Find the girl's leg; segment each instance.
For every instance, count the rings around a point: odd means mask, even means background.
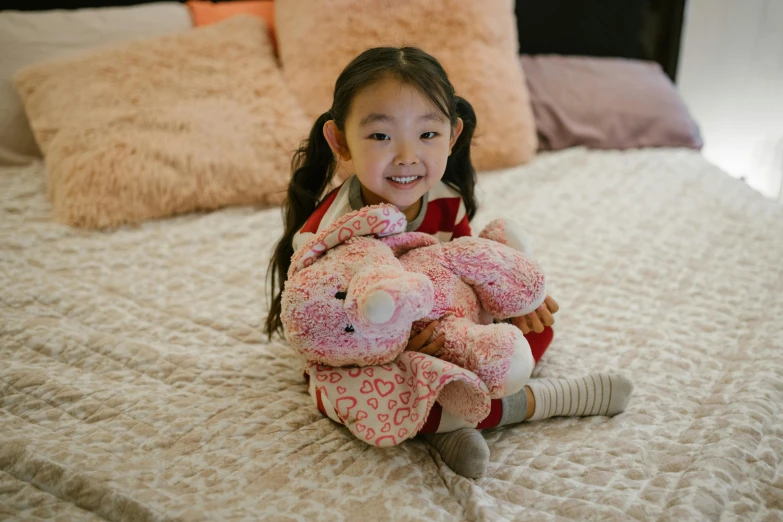
[[[623,411],[628,404],[633,387],[632,383],[623,376],[605,373],[594,373],[583,377],[570,379],[534,378],[518,393],[491,401],[491,410],[487,417],[477,424],[471,424],[456,418],[444,411],[438,402],[434,404],[420,434],[443,433],[465,428],[484,429],[514,424],[527,420],[535,421],[557,416],[613,416]]]
[[[492,401],[492,409],[490,415],[478,424],[477,428],[489,428],[514,424],[524,421],[536,421],[558,416],[613,416],[625,410],[633,388],[631,381],[620,375],[601,373],[594,373],[583,377],[570,379],[539,378],[530,380],[523,390],[513,395]]]
[[[530,346],[531,352],[537,365],[544,353],[551,343],[552,342],[554,333],[552,327],[547,326],[541,333],[530,332],[524,336]]]
[[[475,426],[455,418],[443,410],[439,404],[435,403],[425,424],[420,432],[428,442],[437,449],[448,466],[457,473],[468,478],[477,478],[483,475],[489,460],[489,449],[479,429],[484,429],[515,424],[525,421],[541,420],[556,416],[591,416],[596,415],[613,416],[623,411],[628,404],[633,387],[632,383],[623,376],[603,373],[597,373],[574,379],[532,379],[519,393],[491,401],[491,413]]]

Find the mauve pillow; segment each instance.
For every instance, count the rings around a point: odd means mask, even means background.
[[[574,146],[585,146],[598,149],[622,149],[652,147],[684,147],[700,149],[703,144],[699,130],[673,84],[657,63],[630,59],[548,55],[527,56],[523,55],[520,59],[527,81],[536,122],[540,150],[557,150]]]

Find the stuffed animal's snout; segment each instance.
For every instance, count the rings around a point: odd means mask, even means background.
[[[394,298],[389,292],[379,289],[366,296],[360,306],[360,313],[369,321],[375,324],[382,324],[388,322],[394,314],[396,303]]]
[[[391,276],[374,270],[370,270],[357,275],[356,279],[352,283],[349,298],[355,300],[358,323],[365,323],[366,327],[372,329],[372,325],[376,326],[391,323],[396,325],[409,324],[427,314],[432,309],[434,302],[434,288],[429,278],[420,274],[409,273],[400,271]]]

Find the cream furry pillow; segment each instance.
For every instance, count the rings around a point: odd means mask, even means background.
[[[108,227],[197,210],[215,209],[226,205],[281,202],[288,182],[290,156],[309,129],[308,121],[285,83],[274,58],[264,21],[241,15],[217,24],[175,35],[133,42],[76,58],[33,66],[19,73],[15,81],[49,170],[49,188],[55,218],[70,225],[93,228]]]
[[[278,46],[285,77],[310,117],[314,118],[329,109],[335,81],[341,71],[354,57],[367,48],[384,45],[400,46],[407,45],[417,46],[436,57],[445,68],[458,94],[467,99],[476,109],[478,123],[472,155],[477,170],[485,170],[510,167],[526,162],[534,156],[537,144],[534,120],[523,73],[519,65],[516,22],[513,0],[399,0],[383,2],[359,0],[287,0],[275,3]]]
[[[129,6],[74,9],[54,9],[39,11],[0,10],[0,123],[0,165],[22,165],[41,157],[22,104],[13,84],[13,77],[22,68],[43,61],[59,59],[107,44],[186,31],[193,28],[187,6],[177,2],[153,2]],[[72,2],[87,4],[91,2]]]

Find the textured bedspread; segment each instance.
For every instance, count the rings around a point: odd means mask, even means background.
[[[0,519],[67,520],[580,520],[782,520],[783,501],[783,207],[766,200],[688,151],[594,152],[576,149],[542,156],[529,166],[480,176],[482,207],[474,229],[496,216],[512,217],[533,233],[538,261],[548,270],[552,293],[561,305],[554,342],[536,372],[542,376],[573,376],[596,370],[617,370],[631,377],[636,387],[628,411],[614,418],[557,419],[485,432],[492,454],[487,476],[474,482],[454,475],[425,443],[415,440],[387,450],[370,447],[315,411],[305,390],[299,362],[283,341],[267,342],[260,331],[265,312],[264,276],[270,250],[281,229],[279,210],[233,209],[160,221],[113,232],[86,232],[52,224],[41,167],[0,171]]]

